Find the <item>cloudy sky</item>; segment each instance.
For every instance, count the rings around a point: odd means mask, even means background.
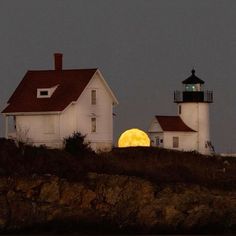
[[[214,102],[211,106],[211,134],[213,143],[218,152],[236,152],[236,124],[235,120],[236,110],[236,0],[89,0],[0,0],[0,108],[4,108],[7,100],[28,69],[53,69],[53,52],[60,52],[64,53],[64,68],[87,68],[98,67],[115,93],[120,103],[115,110],[115,141],[122,131],[128,128],[136,127],[146,130],[153,116],[157,114],[162,115],[176,115],[176,106],[173,102],[173,91],[182,88],[181,81],[188,77],[192,68],[196,68],[196,75],[206,82],[206,88],[214,91]],[[3,119],[1,118],[0,134],[3,135]]]

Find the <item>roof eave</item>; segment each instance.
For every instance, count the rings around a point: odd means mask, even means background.
[[[202,80],[198,78],[194,79],[190,78],[188,78],[184,80],[183,79],[182,84],[203,84],[206,83]],[[193,82],[190,81],[193,80],[197,80]]]
[[[186,133],[187,132],[188,133],[192,132],[196,132],[198,131],[192,130],[184,130],[186,131],[180,130],[182,131],[178,130],[164,130],[164,132],[177,132]]]
[[[44,115],[49,114],[47,115],[56,114],[60,114],[63,112],[61,111],[47,111],[49,112],[45,111],[40,111],[36,112],[1,112],[2,114],[7,116],[14,115],[20,115],[24,116],[31,115]]]

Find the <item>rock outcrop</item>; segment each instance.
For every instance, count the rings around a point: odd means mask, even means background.
[[[89,173],[87,178],[75,183],[51,175],[45,176],[34,176],[31,178],[0,178],[0,231],[3,232],[15,231],[25,229],[39,225],[50,224],[50,222],[74,222],[74,229],[79,231],[76,227],[81,227],[81,222],[85,222],[85,224],[96,227],[100,225],[105,228],[111,228],[116,231],[119,230],[148,233],[153,232],[157,233],[164,232],[172,233],[181,232],[200,232],[198,233],[225,232],[230,233],[235,232],[236,222],[236,191],[225,192],[218,190],[211,190],[198,186],[172,185],[164,186],[158,186],[148,181],[134,177]],[[60,224],[56,228],[60,228]]]

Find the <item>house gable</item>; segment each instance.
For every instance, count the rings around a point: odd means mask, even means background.
[[[104,85],[104,87],[105,87],[107,91],[110,95],[111,96],[113,101],[113,105],[117,105],[119,104],[117,99],[112,91],[105,80],[99,69],[98,68],[95,74],[97,74],[100,79]]]
[[[90,106],[92,102],[91,99],[92,99],[91,96],[92,91],[96,91],[97,92],[96,95],[97,99],[99,99],[99,92],[101,89],[101,88],[106,92],[110,99],[112,103],[112,105],[118,105],[118,101],[114,94],[106,82],[101,73],[98,69],[97,70],[92,77],[87,85],[84,89],[80,96],[78,98],[76,102],[77,103],[83,96],[83,94],[88,93],[89,93],[89,97],[86,98],[91,102],[89,102]]]
[[[163,130],[160,125],[157,119],[155,118],[154,118],[151,123],[148,130],[149,133],[159,132],[163,132]]]

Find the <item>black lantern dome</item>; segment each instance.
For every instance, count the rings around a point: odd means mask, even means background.
[[[195,71],[193,68],[191,72],[192,74],[192,75],[183,81],[181,82],[184,84],[202,84],[206,83],[195,75]]]

